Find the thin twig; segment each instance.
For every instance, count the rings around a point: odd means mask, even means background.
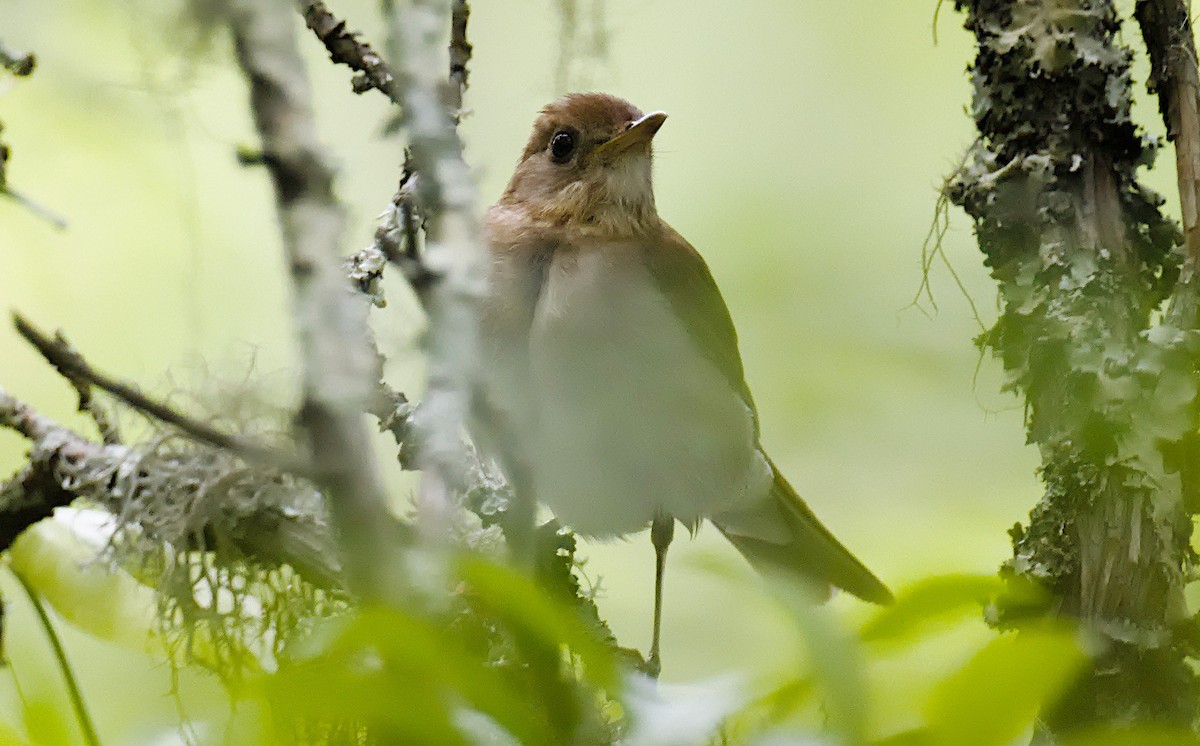
[[[105,445],[117,444],[121,440],[116,419],[94,398],[91,382],[76,375],[69,369],[56,368],[67,380],[75,390],[78,398],[78,411],[88,415],[93,421]],[[55,333],[54,345],[64,353],[64,357],[74,360],[82,360],[81,355],[68,341],[62,331]]]
[[[556,92],[561,93],[566,91],[570,82],[570,69],[574,57],[577,38],[576,17],[576,0],[558,0],[556,6],[559,16],[559,55],[556,69],[555,84]]]
[[[590,87],[592,75],[609,56],[609,36],[605,21],[605,0],[590,0],[589,4],[581,0],[557,0],[555,5],[559,20],[559,52],[554,81],[555,90],[561,94],[571,89],[582,90]]]
[[[133,408],[176,428],[192,439],[231,452],[247,461],[277,468],[299,475],[311,475],[311,469],[306,462],[295,455],[286,453],[240,436],[229,434],[188,416],[168,405],[142,394],[135,386],[107,375],[95,369],[75,350],[60,339],[54,339],[38,329],[20,314],[13,312],[13,319],[17,332],[37,349],[62,375],[72,382],[81,381],[96,386]]]
[[[51,210],[12,188],[7,179],[7,168],[11,153],[9,147],[0,140],[0,196],[7,197],[60,230],[67,228],[67,221]],[[18,53],[9,49],[0,40],[0,66],[16,76],[28,76],[35,70],[36,58],[32,53]]]
[[[0,195],[9,198],[38,217],[49,223],[58,230],[65,230],[69,224],[66,218],[55,212],[51,209],[27,197],[21,192],[14,190],[7,183],[6,178],[0,178]],[[0,147],[4,147],[1,143]]]
[[[357,73],[352,82],[354,93],[361,93],[373,89],[383,92],[397,107],[403,103],[396,79],[388,65],[369,43],[360,40],[358,32],[348,31],[346,22],[333,15],[323,2],[301,2],[306,24],[326,47],[334,63],[347,65]]]
[[[469,72],[468,65],[474,49],[467,39],[467,28],[470,12],[467,0],[452,0],[451,21],[451,36],[449,46],[450,68],[450,80],[453,86],[453,95],[451,101],[456,121],[460,121],[465,91],[469,85]]]
[[[0,40],[0,65],[16,76],[27,76],[33,73],[36,66],[36,56],[32,53],[19,53],[8,48],[4,43]]]
[[[399,186],[376,232],[374,243],[350,259],[352,280],[378,305],[382,305],[382,296],[376,287],[384,268],[374,260],[379,253],[389,262],[399,267],[419,297],[436,276],[420,258],[418,239],[419,210],[414,206],[416,179],[410,154],[406,148],[404,166]],[[348,31],[346,22],[333,15],[323,3],[301,0],[301,7],[307,25],[327,48],[333,61],[350,67],[357,72],[352,85],[357,94],[373,88],[385,93],[398,108],[403,106],[403,91],[391,68],[369,43],[361,40],[358,33]],[[469,9],[465,0],[454,0],[451,41],[451,79],[455,86],[452,102],[457,118],[460,114],[463,92],[467,86],[468,66],[472,48],[466,39],[466,26]]]
[[[66,651],[38,594],[25,577],[10,566],[11,571],[25,592],[39,619],[41,625],[49,642],[63,678],[67,693],[84,741],[89,746],[100,746],[101,742],[96,731],[94,723],[86,706],[73,669],[66,655]]]

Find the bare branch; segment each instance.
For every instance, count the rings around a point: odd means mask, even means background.
[[[8,147],[0,141],[0,195],[9,198],[38,217],[49,223],[58,230],[65,230],[68,226],[67,219],[45,206],[27,197],[22,193],[13,189],[7,183],[5,168],[9,155]]]
[[[449,46],[450,66],[450,79],[455,88],[452,103],[456,120],[461,118],[464,94],[469,84],[469,73],[468,66],[474,49],[467,39],[467,27],[470,11],[467,0],[452,0],[451,37]]]
[[[398,189],[384,213],[373,244],[349,259],[351,278],[375,305],[383,306],[382,296],[377,287],[383,268],[381,257],[399,267],[419,297],[436,275],[420,260],[417,210],[414,205],[415,174],[410,155],[406,149],[404,166]],[[357,33],[348,31],[345,22],[332,14],[323,3],[302,0],[301,4],[307,25],[325,45],[334,63],[345,64],[358,72],[352,84],[356,93],[375,88],[386,94],[399,107],[403,106],[403,92],[390,67],[368,43],[360,40]],[[471,46],[466,39],[466,26],[469,9],[465,1],[456,0],[451,45],[451,78],[456,82],[458,93],[455,104],[456,114],[462,103],[462,92],[466,89]]]
[[[323,2],[302,2],[304,18],[308,27],[326,47],[334,63],[347,65],[357,73],[352,82],[353,91],[360,94],[368,90],[375,89],[383,93],[399,107],[403,102],[394,76],[387,64],[368,43],[360,40],[357,32],[348,31],[345,21],[339,19],[330,12]]]
[[[10,49],[0,40],[0,65],[16,76],[27,76],[33,73],[36,66],[36,56],[32,53],[21,53]]]
[[[1197,56],[1190,14],[1190,4],[1181,0],[1138,0],[1134,10],[1151,60],[1151,73],[1146,86],[1158,95],[1161,114],[1170,140],[1175,144],[1177,179],[1187,253],[1172,301],[1172,314],[1189,328],[1195,328],[1200,320],[1200,278],[1195,276],[1200,268],[1200,81],[1197,69]]]
[[[109,376],[93,368],[61,335],[53,339],[35,327],[20,314],[13,312],[14,324],[18,333],[33,345],[79,392],[81,384],[93,385],[107,392],[129,406],[158,420],[175,427],[190,438],[231,452],[248,461],[304,475],[312,472],[307,464],[298,457],[233,434],[229,434],[188,416],[166,404],[148,397],[132,385]],[[85,395],[81,392],[81,403]]]
[[[330,511],[339,534],[346,542],[344,554],[351,588],[365,598],[378,600],[389,592],[394,537],[385,495],[368,432],[361,416],[376,388],[377,359],[369,347],[366,320],[367,304],[346,288],[339,251],[344,218],[333,192],[333,171],[317,140],[309,86],[293,29],[290,6],[282,0],[238,0],[229,15],[238,61],[250,84],[250,103],[275,191],[277,212],[294,287],[294,306],[302,356],[304,400],[298,419],[309,440],[316,479],[330,497]]]
[[[0,139],[0,196],[7,197],[60,230],[67,228],[66,220],[48,208],[27,197],[22,193],[11,188],[7,178],[7,169],[11,154],[10,148]],[[0,66],[17,76],[29,76],[34,70],[37,60],[32,53],[21,54],[8,49],[0,39]],[[0,132],[4,128],[0,124]]]

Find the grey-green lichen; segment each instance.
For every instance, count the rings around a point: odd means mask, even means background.
[[[1120,18],[1111,0],[956,0],[977,40],[977,56],[970,68],[978,139],[945,192],[974,219],[978,242],[1001,295],[1001,318],[977,340],[1002,360],[1008,388],[1025,396],[1028,441],[1039,446],[1045,492],[1026,527],[1013,529],[1014,554],[1003,573],[1036,580],[1053,592],[1055,609],[1083,620],[1114,643],[1108,656],[1070,700],[1102,720],[1104,709],[1080,704],[1104,702],[1115,690],[1162,692],[1145,682],[1135,687],[1122,675],[1143,676],[1147,669],[1132,662],[1150,654],[1175,662],[1160,666],[1164,677],[1178,675],[1185,654],[1172,633],[1182,621],[1182,587],[1191,574],[1190,524],[1187,469],[1197,428],[1195,361],[1200,351],[1197,333],[1164,312],[1181,266],[1180,231],[1161,211],[1162,199],[1137,181],[1137,169],[1152,163],[1158,143],[1142,135],[1131,118],[1130,50],[1119,41]],[[1168,706],[1134,698],[1132,709],[1148,718],[1187,721],[1195,714],[1194,697]],[[1001,607],[997,621],[1011,624]]]

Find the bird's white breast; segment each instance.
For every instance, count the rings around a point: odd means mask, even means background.
[[[535,433],[529,433],[534,486],[538,499],[549,505],[563,522],[581,533],[597,536],[619,535],[644,528],[656,514],[669,514],[692,526],[707,515],[743,505],[767,492],[771,471],[757,447],[752,411],[714,366],[700,352],[641,261],[634,254],[636,246],[616,246],[558,251],[548,269],[530,333],[530,401],[537,403]]]

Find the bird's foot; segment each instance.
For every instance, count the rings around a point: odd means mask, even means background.
[[[653,680],[657,681],[661,672],[661,660],[656,650],[646,661],[642,671]]]
[[[616,651],[618,656],[629,663],[634,669],[653,679],[657,679],[661,671],[661,662],[657,655],[653,655],[648,659],[637,649],[617,646]]]

